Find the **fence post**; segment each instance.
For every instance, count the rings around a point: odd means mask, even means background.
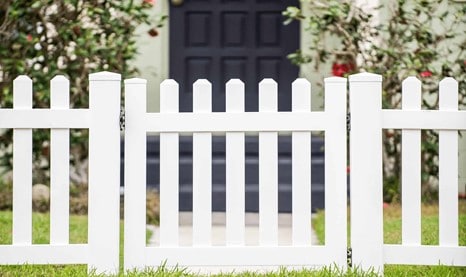
[[[89,107],[91,114],[91,123],[89,133],[89,195],[88,222],[89,263],[88,270],[95,269],[97,273],[117,274],[119,267],[119,205],[120,173],[120,133],[119,124],[120,102],[120,74],[108,72],[100,72],[89,75],[89,88],[90,94]]]
[[[353,264],[363,270],[371,269],[383,274],[383,229],[382,200],[383,194],[382,187],[383,183],[382,164],[382,143],[381,114],[382,76],[369,73],[360,73],[349,76],[349,81],[351,120],[350,147],[350,158],[351,174],[350,178],[351,194],[351,245],[353,252]]]

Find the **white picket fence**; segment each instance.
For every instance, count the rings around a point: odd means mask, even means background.
[[[142,79],[125,80],[125,204],[124,269],[132,269],[158,265],[178,266],[205,271],[218,269],[291,267],[295,268],[330,265],[346,268],[347,231],[346,162],[347,153],[346,110],[347,82],[345,78],[332,77],[325,79],[325,111],[310,111],[310,83],[300,78],[292,84],[292,112],[277,112],[277,83],[267,78],[259,84],[259,112],[244,112],[244,84],[239,80],[231,80],[226,85],[226,112],[211,113],[211,84],[206,80],[198,80],[194,85],[193,113],[178,113],[178,84],[170,79],[161,84],[160,113],[146,113],[146,81]],[[51,81],[51,109],[32,109],[32,81],[23,75],[14,80],[14,109],[0,109],[0,128],[14,128],[13,241],[11,245],[0,245],[0,264],[87,264],[98,272],[117,273],[119,262],[119,193],[120,133],[119,128],[120,74],[104,72],[90,75],[90,109],[69,109],[69,82],[61,75]],[[349,82],[351,117],[350,147],[351,181],[351,243],[354,265],[365,269],[374,268],[383,273],[383,264],[440,264],[466,266],[466,246],[458,246],[458,137],[457,130],[466,130],[466,111],[457,111],[458,84],[454,79],[447,78],[440,82],[440,111],[420,110],[420,81],[411,77],[403,82],[403,110],[381,110],[381,76],[367,73],[350,75]],[[403,130],[403,166],[402,245],[385,245],[383,241],[382,188],[382,132],[384,128]],[[420,215],[420,129],[440,129],[440,216],[440,244],[436,246],[421,245]],[[69,128],[89,128],[89,223],[87,244],[69,244],[69,167]],[[31,229],[32,128],[51,128],[51,229],[49,246],[32,244]],[[312,245],[310,239],[311,131],[325,131],[325,245]],[[212,222],[211,201],[211,134],[225,133],[226,139],[226,238],[224,245],[218,246],[211,243]],[[179,242],[178,201],[178,143],[180,134],[193,133],[193,237],[191,246],[181,246]],[[277,136],[279,132],[292,132],[292,245],[278,245]],[[244,135],[251,130],[259,133],[259,244],[245,245],[245,179]],[[160,246],[146,246],[146,133],[160,133]]]
[[[206,80],[198,80],[193,87],[193,113],[178,113],[178,84],[173,80],[166,80],[161,84],[160,97],[160,113],[146,113],[146,80],[132,79],[125,81],[126,104],[125,111],[126,122],[125,133],[125,213],[125,226],[125,269],[142,268],[146,266],[157,266],[165,262],[167,266],[178,266],[209,271],[209,267],[234,269],[235,267],[250,268],[290,266],[298,268],[315,265],[335,264],[346,268],[346,79],[334,77],[325,79],[326,112],[310,112],[311,94],[310,82],[299,78],[292,84],[292,112],[277,112],[277,83],[271,79],[264,79],[259,85],[259,112],[244,112],[244,84],[235,78],[226,84],[226,112],[211,113],[211,84]],[[179,246],[178,199],[178,137],[180,132],[193,134],[193,222],[192,247]],[[311,245],[311,181],[311,131],[326,131],[325,142],[326,242],[324,246]],[[226,134],[226,238],[225,246],[212,246],[211,240],[212,194],[211,171],[212,158],[211,141],[212,132],[221,132]],[[149,131],[160,133],[160,246],[146,246],[145,240],[146,158],[146,135]],[[292,179],[292,246],[278,246],[278,181],[277,140],[278,132],[291,132],[293,164]],[[259,244],[255,246],[245,245],[245,160],[244,141],[245,131],[259,131]]]
[[[33,109],[32,80],[26,76],[20,76],[13,81],[13,109],[0,109],[0,128],[14,129],[13,138],[13,214],[12,245],[0,245],[0,264],[88,264],[89,268],[95,268],[100,272],[117,273],[119,263],[119,202],[120,140],[119,118],[120,110],[120,74],[104,72],[90,75],[90,100],[89,109],[69,109],[69,81],[63,76],[57,76],[51,80],[51,109]],[[88,240],[88,244],[69,244],[69,128],[89,129]],[[50,244],[32,244],[32,129],[39,128],[51,129],[51,154],[50,161],[51,167],[50,194]]]
[[[365,269],[374,268],[382,272],[384,264],[436,265],[440,264],[466,266],[466,246],[458,246],[458,130],[466,130],[466,111],[458,111],[458,82],[451,78],[445,78],[439,84],[439,110],[421,110],[421,82],[413,77],[406,78],[402,85],[402,110],[382,110],[381,105],[381,94],[382,76],[373,74],[356,74],[349,77],[350,86],[351,128],[350,136],[351,192],[351,246],[353,250],[353,263]],[[381,129],[402,129],[402,245],[383,244],[383,234],[382,189],[383,185]],[[432,129],[439,130],[439,246],[421,245],[421,129]]]

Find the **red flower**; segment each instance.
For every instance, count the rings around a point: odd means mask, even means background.
[[[427,70],[420,73],[421,78],[422,77],[430,77],[432,76],[432,72],[431,72]]]
[[[151,37],[155,37],[159,35],[159,33],[157,29],[155,28],[153,28],[149,30],[148,33]]]
[[[155,5],[155,2],[157,1],[153,0],[143,0],[143,4],[154,5]]]
[[[344,75],[348,73],[352,70],[354,69],[354,65],[353,65],[349,63],[338,63],[334,62],[332,66],[332,72],[333,76],[343,77]]]
[[[26,40],[29,42],[32,42],[33,38],[31,34],[29,34],[26,36]]]

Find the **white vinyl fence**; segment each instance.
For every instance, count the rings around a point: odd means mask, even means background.
[[[310,83],[298,78],[292,85],[292,112],[277,112],[277,83],[268,78],[258,85],[259,112],[244,112],[244,85],[239,79],[230,80],[226,85],[226,112],[211,112],[211,84],[206,80],[198,80],[194,85],[193,113],[178,113],[178,84],[173,80],[166,80],[161,85],[160,113],[146,113],[146,81],[142,79],[125,80],[125,202],[124,269],[133,269],[159,265],[178,266],[205,271],[236,268],[271,269],[281,266],[297,268],[331,264],[346,269],[347,204],[346,187],[347,141],[346,110],[347,82],[345,78],[333,77],[325,79],[325,111],[310,111]],[[27,76],[20,76],[14,82],[14,109],[0,109],[0,128],[14,129],[13,240],[11,245],[0,245],[0,264],[86,264],[98,272],[117,273],[119,263],[119,190],[120,142],[119,120],[120,99],[120,74],[104,72],[90,75],[90,109],[69,109],[69,83],[62,75],[51,80],[51,109],[32,109],[32,82]],[[383,264],[438,264],[466,266],[466,246],[458,246],[458,130],[466,130],[466,111],[458,111],[458,83],[449,77],[440,82],[440,110],[421,110],[421,82],[412,76],[403,82],[403,110],[385,110],[381,109],[382,77],[374,74],[360,73],[349,77],[351,121],[350,141],[351,187],[351,241],[353,265],[383,272]],[[69,244],[69,128],[89,128],[89,223],[87,244]],[[383,243],[382,176],[382,129],[402,129],[402,245],[387,245]],[[50,245],[32,245],[31,232],[32,132],[34,128],[51,128],[51,220]],[[421,245],[420,129],[439,129],[439,201],[439,246]],[[277,137],[279,132],[292,133],[292,241],[290,245],[278,245]],[[311,131],[325,131],[325,245],[311,245],[311,165]],[[226,135],[226,239],[224,245],[212,245],[211,173],[213,133]],[[259,135],[259,241],[256,246],[245,244],[245,132],[253,131]],[[146,246],[146,138],[148,133],[159,133],[160,140],[160,246]],[[193,135],[193,201],[192,246],[181,246],[178,209],[179,133]]]
[[[13,225],[11,245],[0,245],[0,264],[87,264],[89,269],[95,268],[99,272],[117,273],[119,264],[119,207],[120,135],[119,124],[120,102],[120,74],[102,72],[90,75],[90,100],[89,109],[69,109],[69,81],[63,76],[57,76],[51,80],[51,109],[33,109],[33,87],[32,80],[26,76],[20,76],[15,79],[13,85],[13,109],[0,109],[0,128],[13,129]],[[88,212],[88,244],[69,244],[69,128],[89,129],[89,171]],[[50,162],[51,166],[50,194],[50,244],[32,244],[32,129],[42,128],[51,130]]]
[[[346,78],[333,77],[325,79],[326,112],[310,112],[311,92],[310,82],[298,78],[292,85],[292,112],[277,112],[277,83],[271,79],[264,79],[259,85],[259,112],[244,112],[244,84],[238,79],[230,80],[226,85],[226,112],[211,113],[211,84],[206,80],[198,80],[193,87],[193,113],[178,113],[178,84],[173,80],[166,80],[161,84],[160,101],[160,113],[146,113],[146,81],[141,79],[125,80],[125,184],[125,269],[130,269],[161,265],[186,267],[197,270],[208,271],[212,268],[231,269],[238,267],[256,269],[264,267],[268,269],[284,266],[301,268],[306,266],[334,264],[346,268],[346,84]],[[324,246],[311,245],[311,171],[311,131],[326,131],[325,149],[326,242]],[[146,160],[146,136],[148,132],[160,132],[160,246],[146,246],[145,238]],[[277,140],[278,132],[292,132],[292,187],[293,212],[292,217],[292,244],[288,246],[278,246],[278,187]],[[226,240],[224,246],[213,246],[211,242],[212,221],[211,144],[212,132],[226,134]],[[178,165],[179,159],[178,140],[180,132],[193,134],[193,201],[192,246],[179,246],[178,184]],[[244,138],[246,131],[259,131],[259,245],[245,245],[245,161]]]
[[[413,77],[406,78],[402,85],[402,110],[385,110],[381,109],[382,83],[382,76],[373,74],[364,73],[349,76],[351,117],[350,147],[351,181],[351,245],[353,252],[353,264],[365,269],[373,268],[383,273],[383,264],[444,265],[466,266],[466,247],[458,245],[458,130],[466,130],[466,111],[458,111],[458,83],[452,78],[445,78],[439,84],[439,110],[421,110],[421,82]],[[383,216],[382,189],[383,185],[382,162],[382,129],[402,129],[402,245],[388,245],[383,243]],[[439,246],[421,245],[421,129],[439,129]]]

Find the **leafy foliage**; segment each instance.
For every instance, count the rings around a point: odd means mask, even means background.
[[[460,106],[466,106],[466,37],[464,33],[466,29],[466,6],[451,1],[435,0],[409,1],[404,0],[386,1],[387,5],[370,8],[358,5],[355,0],[331,0],[327,1],[304,1],[303,8],[289,7],[283,13],[287,19],[286,24],[295,20],[301,21],[312,38],[308,47],[305,51],[298,50],[287,57],[296,64],[312,63],[317,70],[322,63],[333,63],[333,75],[342,76],[363,71],[367,71],[383,75],[383,108],[401,108],[401,84],[406,77],[414,75],[422,79],[423,85],[423,109],[438,109],[438,83],[443,77],[450,76],[458,80],[460,89],[459,102]],[[386,130],[383,137],[384,147],[384,166],[385,182],[384,191],[385,201],[399,200],[401,165],[401,132],[397,130]],[[422,135],[422,189],[424,200],[435,198],[438,179],[438,134],[433,131],[424,131]],[[379,11],[382,18],[375,20],[373,13]]]
[[[70,78],[71,92],[71,107],[88,107],[88,73],[105,70],[118,72],[127,77],[138,71],[128,63],[137,53],[135,30],[141,24],[153,24],[151,31],[163,24],[166,16],[151,18],[148,13],[155,1],[139,0],[93,0],[89,1],[79,0],[2,0],[0,4],[0,107],[12,107],[12,82],[19,75],[25,74],[32,78],[34,85],[34,108],[49,108],[49,82],[56,74],[62,74]],[[48,168],[48,149],[49,133],[42,131],[34,132],[34,168]],[[84,142],[87,136],[84,131],[74,131],[72,135],[72,145],[73,163],[78,163],[86,159],[87,146]],[[11,169],[11,132],[4,130],[0,140],[1,165]],[[45,176],[36,175],[36,182],[45,182]]]

